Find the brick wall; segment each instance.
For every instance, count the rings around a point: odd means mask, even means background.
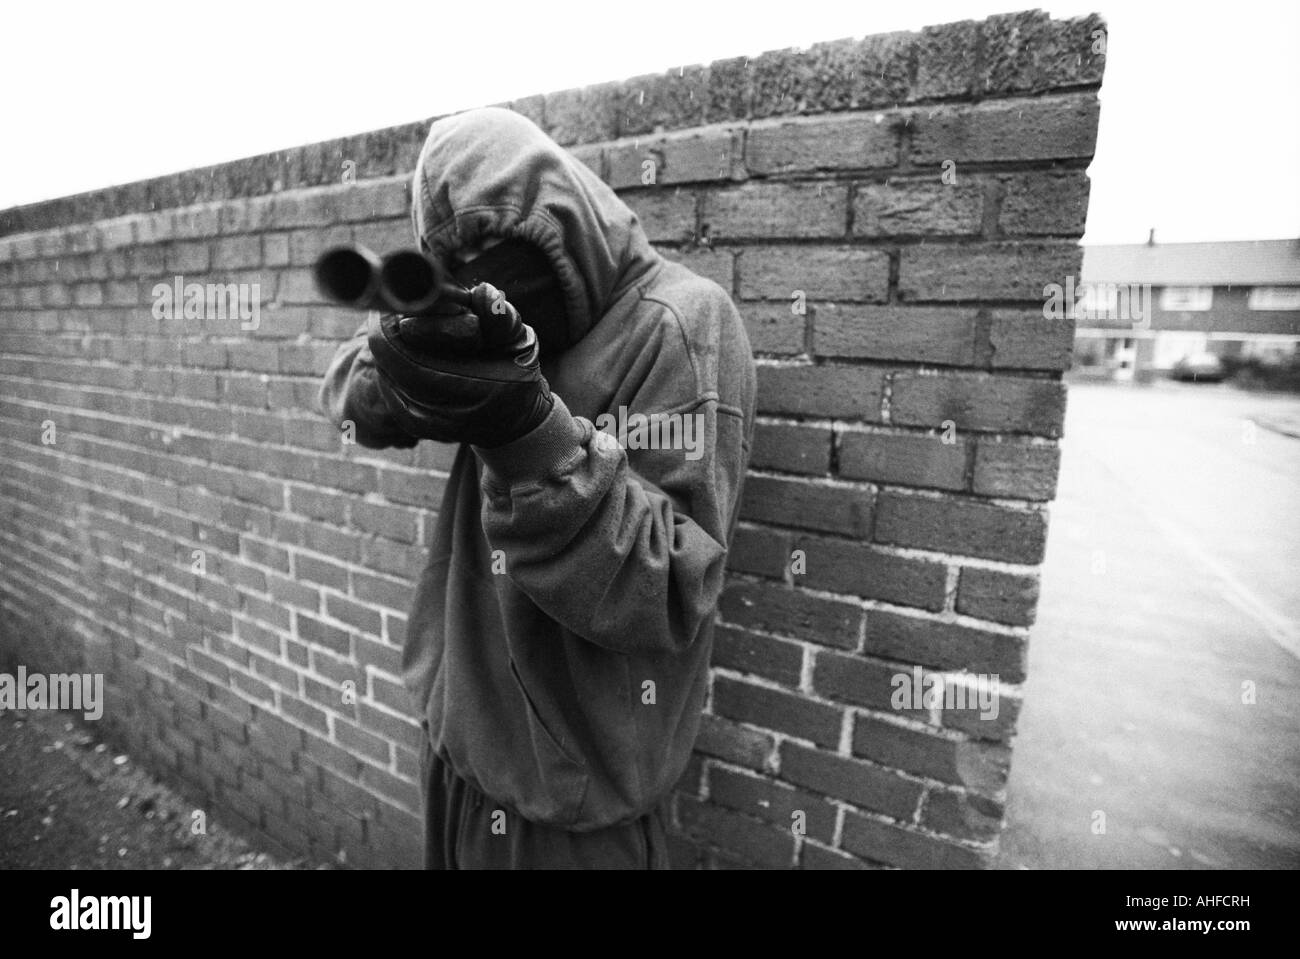
[[[661,251],[720,283],[738,302],[759,361],[759,423],[718,631],[708,710],[696,754],[675,798],[677,864],[777,867],[982,866],[994,856],[1057,467],[1073,326],[1042,320],[1043,285],[1078,273],[1102,67],[1097,18],[1055,21],[1038,11],[727,61],[513,102],[620,191]],[[418,865],[417,724],[396,676],[413,578],[421,566],[452,451],[441,445],[381,453],[346,444],[313,407],[319,373],[359,317],[321,303],[309,277],[312,260],[326,246],[353,240],[383,251],[410,243],[407,183],[427,122],[7,211],[0,219],[0,650],[10,664],[106,673],[106,732],[218,816],[247,823],[281,851],[368,865]],[[262,307],[257,330],[234,319],[155,319],[151,289],[179,274],[188,282],[259,284]],[[996,720],[941,705],[893,703],[894,679],[917,666],[955,682],[997,673],[1001,696]]]

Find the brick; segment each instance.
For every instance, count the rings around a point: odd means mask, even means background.
[[[262,704],[274,704],[274,688],[258,679],[240,674],[232,674],[232,686],[242,694]]]
[[[748,299],[775,299],[790,302],[796,291],[803,291],[807,300],[829,300],[883,302],[888,298],[889,272],[889,254],[876,250],[824,247],[779,246],[746,248],[737,260],[738,296]]]
[[[749,114],[751,97],[750,90],[750,61],[748,57],[737,57],[713,62],[707,67],[706,122],[710,122],[746,118]]]
[[[831,428],[772,423],[760,423],[756,425],[750,461],[750,467],[813,475],[824,474],[829,470],[832,441]]]
[[[942,434],[892,433],[845,430],[839,434],[839,475],[851,479],[862,479],[883,483],[957,491],[965,488],[965,470],[969,445],[966,440],[954,437],[952,442],[945,442]]]
[[[848,219],[848,195],[846,185],[830,183],[751,183],[722,190],[711,190],[703,193],[700,214],[702,232],[712,241],[759,238],[840,238],[846,235]]]
[[[991,162],[1091,158],[1094,152],[1098,119],[1098,105],[1095,93],[1087,93],[1030,100],[992,101],[974,106],[941,107],[912,113],[911,161],[919,166],[934,166],[947,159],[957,162]]]
[[[331,771],[336,775],[323,776],[322,781],[325,785],[325,792],[333,798],[345,801],[353,801],[362,806],[374,805],[373,797],[361,790],[354,781],[360,776],[363,764],[350,749],[341,748],[322,737],[307,731],[304,735],[304,759],[308,757],[324,769]]]
[[[760,635],[743,629],[719,624],[715,630],[712,664],[719,667],[760,676],[789,687],[799,686],[803,658],[803,647],[797,643]]]
[[[884,183],[858,185],[853,202],[853,235],[871,238],[894,236],[947,236],[978,235],[982,229],[985,186],[981,180],[958,175],[955,183],[945,183],[940,179],[941,168],[937,168],[932,175],[920,180],[890,180]]]
[[[1042,561],[1046,535],[1046,516],[1042,512],[1009,508],[965,499],[916,497],[894,492],[880,494],[874,538],[878,542],[1020,563],[1037,563]]]
[[[1043,171],[1002,176],[997,178],[1002,194],[997,223],[1001,232],[1010,235],[1052,235],[1078,237],[1084,233],[1089,195],[1089,179],[1084,171],[1056,173]]]
[[[299,685],[299,672],[283,662],[254,654],[250,654],[250,664],[254,672],[260,677],[274,684],[284,690],[296,691]]]
[[[411,709],[410,694],[401,683],[388,680],[381,676],[372,674],[370,678],[370,696],[378,704],[394,711],[407,712]]]
[[[807,323],[807,307],[800,312],[794,311],[799,304],[792,298],[790,303],[766,301],[753,301],[736,304],[744,322],[752,351],[756,354],[796,355],[804,352]]]
[[[696,221],[696,197],[693,192],[677,187],[649,187],[642,189],[624,192],[619,196],[637,215],[648,239],[654,242],[693,243],[697,240]]]
[[[353,501],[352,506],[352,524],[362,531],[378,535],[404,543],[415,543],[417,528],[417,514],[409,509],[359,501]]]
[[[174,236],[180,238],[204,238],[216,236],[220,231],[220,215],[223,204],[208,203],[189,206],[173,211],[172,228]]]
[[[422,472],[386,468],[378,473],[378,483],[379,491],[384,498],[399,503],[436,510],[440,504],[446,482],[445,478]],[[376,485],[372,480],[364,492],[372,492]]]
[[[973,849],[892,824],[850,813],[845,818],[842,840],[842,847],[852,853],[877,862],[900,867],[927,869],[982,869],[991,866],[992,852]]]
[[[898,32],[857,39],[843,39],[815,44],[806,50],[770,53],[758,58],[754,73],[754,114],[761,117],[772,113],[856,109],[897,103],[907,96],[915,35]]]
[[[960,574],[956,605],[958,612],[978,618],[1020,626],[1029,626],[1034,622],[1039,593],[1039,577],[1035,575],[1024,575],[974,567],[964,567]]]
[[[1101,83],[1105,62],[1105,46],[1098,44],[1098,32],[1104,41],[1105,23],[1096,15],[1054,21],[1042,10],[992,16],[981,24],[983,57],[977,85],[988,97],[1017,92],[1036,92],[1069,86]]]
[[[392,574],[404,574],[419,569],[424,565],[425,553],[422,547],[394,543],[383,539],[370,539],[363,542],[363,562],[369,569]]]
[[[365,602],[372,603],[392,609],[404,609],[410,604],[413,586],[409,581],[392,579],[375,576],[361,571],[353,571],[353,588],[355,597]]]
[[[915,606],[936,611],[943,607],[947,572],[944,563],[901,556],[867,544],[840,539],[799,536],[794,545],[805,553],[806,572],[796,577],[796,582],[809,588],[856,595],[902,605]]]
[[[340,745],[363,756],[386,765],[389,761],[391,749],[388,741],[372,734],[349,722],[336,718],[334,725],[335,736]]]
[[[973,53],[978,47],[980,23],[970,20],[924,27],[921,32],[916,45],[916,78],[911,93],[911,99],[936,99],[964,97],[976,92],[974,67],[976,59]]]
[[[898,283],[899,294],[906,302],[972,300],[1015,300],[1044,302],[1044,286],[1054,283],[1064,286],[1067,277],[1077,275],[1081,258],[1081,249],[1073,244],[1038,242],[1015,242],[972,246],[926,245],[904,247],[901,253]]]
[[[220,238],[212,243],[211,263],[213,270],[234,268],[255,267],[260,265],[262,257],[260,237],[253,234]]]
[[[341,524],[345,517],[347,508],[350,502],[349,497],[325,490],[296,485],[291,485],[290,490],[290,507],[293,512],[316,519],[325,520],[335,524]]]
[[[547,122],[546,132],[561,146],[610,140],[618,136],[618,125],[622,92],[619,83],[605,83],[578,89],[572,89],[546,95],[544,113]]]
[[[313,189],[284,192],[276,195],[266,225],[271,228],[317,227],[333,225],[338,219],[337,203],[339,194],[332,190]]]
[[[794,836],[788,829],[782,830],[708,803],[682,796],[678,799],[678,815],[687,834],[701,841],[716,845],[727,850],[742,862],[763,868],[778,869],[789,868],[794,860]]]
[[[684,134],[649,138],[639,137],[631,142],[622,142],[610,145],[606,151],[609,184],[616,190],[629,187],[729,180],[739,173],[740,133],[727,127],[718,127]]]
[[[945,789],[932,789],[926,798],[919,823],[922,828],[968,841],[985,842],[996,838],[1000,831],[1005,811],[1003,803],[987,797]]]
[[[988,438],[982,438],[977,448],[972,483],[973,491],[982,495],[1043,501],[1052,499],[1056,489],[1061,449],[1055,445],[1033,445],[1011,442],[996,442]]]
[[[298,727],[273,714],[259,710],[254,722],[250,723],[247,729],[249,743],[251,749],[264,757],[275,761],[281,768],[292,769],[294,758],[303,748],[303,733]]]
[[[972,746],[982,748],[986,742],[1006,744],[1015,734],[1023,698],[1013,690],[999,685],[996,715],[991,714],[989,710],[981,708],[978,698],[979,689],[969,689],[961,691],[965,702],[958,698],[958,691],[953,691],[953,708],[944,707],[940,714],[940,721],[943,727],[965,734],[981,742]]]
[[[347,599],[327,592],[325,598],[326,611],[329,616],[345,623],[363,633],[373,636],[379,636],[382,625],[382,618],[379,611],[359,604]]]
[[[744,727],[723,717],[706,712],[701,717],[701,724],[695,748],[700,752],[746,768],[761,770],[766,767],[768,757],[773,751],[775,739],[770,733]]]
[[[92,283],[85,284],[77,284],[73,289],[73,296],[75,304],[80,307],[104,305],[104,290],[102,284]],[[39,296],[39,290],[32,288],[33,296]]]
[[[304,642],[322,646],[342,655],[350,654],[350,635],[348,631],[326,623],[300,612],[297,615],[297,634]]]
[[[335,348],[331,343],[285,343],[278,347],[276,370],[283,373],[315,376],[323,374],[332,359]]]
[[[714,678],[712,707],[718,715],[767,728],[822,745],[834,745],[839,741],[842,711],[836,707],[811,701],[799,695],[735,680],[720,675]]]
[[[394,742],[396,746],[416,751],[422,747],[425,735],[422,729],[410,715],[399,715],[378,709],[364,701],[358,701],[358,718],[362,727]]]
[[[265,229],[270,221],[274,199],[272,195],[227,200],[220,205],[218,215],[220,232],[224,234],[240,234],[257,233]],[[171,225],[166,223],[163,232]],[[165,239],[166,235],[157,238]]]
[[[819,695],[851,704],[884,711],[893,710],[894,693],[896,689],[894,678],[899,672],[898,667],[856,656],[827,651],[817,651],[814,661],[813,687]],[[928,710],[917,708],[907,708],[897,711],[902,715],[921,720],[928,719]]]
[[[860,714],[855,721],[852,745],[853,753],[883,765],[928,778],[950,783],[987,795],[1000,795],[1004,792],[1009,773],[1010,749],[1002,744],[988,744],[943,737],[932,731],[918,730]]]
[[[737,525],[732,537],[728,554],[728,569],[781,579],[791,562],[791,538],[788,532],[741,523]]]
[[[813,328],[813,353],[818,356],[841,358],[858,358],[969,366],[975,362],[976,312],[968,309],[885,306],[852,306],[829,303],[814,305]]]
[[[1075,324],[1072,319],[1063,320],[1046,318],[1039,312],[1018,312],[996,311],[993,315],[989,331],[991,354],[991,365],[995,368],[1041,369],[1063,371],[1069,369],[1072,362]]]
[[[936,375],[901,373],[894,376],[891,400],[891,421],[898,425],[939,428],[952,423],[959,437],[966,430],[1033,434],[1048,437],[1060,437],[1065,411],[1065,388],[1059,381],[975,375]]]
[[[878,422],[883,391],[883,374],[880,370],[855,366],[824,364],[776,365],[760,364],[757,369],[757,409],[763,413],[850,418]]]
[[[732,581],[726,585],[719,600],[719,611],[725,621],[744,627],[843,648],[856,648],[863,615],[861,607],[854,603],[823,598],[788,587]]]
[[[860,537],[870,535],[874,493],[871,489],[838,485],[816,484],[803,480],[751,475],[746,478],[742,495],[740,515],[743,519],[818,530],[841,532]]]
[[[977,673],[996,674],[1002,683],[1017,683],[1025,678],[1027,659],[1027,639],[1022,635],[997,632],[961,624],[879,610],[870,610],[867,615],[865,652],[870,655],[945,670],[969,670]]]
[[[828,796],[849,802],[860,808],[900,818],[909,818],[917,807],[923,790],[922,784],[904,778],[892,771],[852,759],[786,742],[780,748],[780,775],[784,779]]]
[[[663,73],[636,77],[624,82],[619,129],[624,135],[648,133],[657,129],[670,129],[695,126],[703,123],[707,92],[707,71],[700,65],[691,65]]]
[[[278,267],[287,266],[290,261],[290,242],[288,233],[273,233],[262,236],[263,254],[263,264],[269,267]]]
[[[203,242],[177,242],[167,245],[166,250],[166,270],[182,273],[205,273],[210,267],[210,254],[208,245]]]
[[[761,176],[823,170],[872,169],[891,167],[897,163],[898,133],[894,117],[853,115],[796,119],[755,123],[749,129],[746,140],[745,164],[750,174]]]
[[[344,221],[373,220],[408,216],[410,211],[410,179],[406,176],[369,181],[355,181],[336,193],[336,206],[340,220]]]
[[[810,843],[805,843],[802,847],[800,868],[806,870],[871,870],[873,866],[861,860],[842,852],[826,848]]]
[[[721,768],[714,768],[709,774],[709,797],[710,801],[757,819],[761,819],[791,831],[797,822],[804,827],[800,834],[826,842],[831,841],[835,829],[836,807],[816,796],[761,777],[744,774]]]

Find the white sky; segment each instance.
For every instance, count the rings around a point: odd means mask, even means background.
[[[34,0],[4,10],[6,49],[0,60],[0,125],[8,145],[0,152],[0,207],[12,206],[430,117],[454,110],[723,58],[1041,6],[1057,17],[1099,12],[1107,18],[1110,34],[1086,243],[1141,242],[1153,225],[1161,242],[1300,237],[1300,4],[1294,0],[1238,0],[1217,4],[1152,0],[913,0],[895,3],[843,0],[753,0],[726,4],[703,0],[480,0],[468,3],[372,1],[307,3],[235,0],[197,5],[140,2],[84,3]]]

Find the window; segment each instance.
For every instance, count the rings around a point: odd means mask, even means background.
[[[1255,287],[1250,290],[1248,296],[1248,308],[1252,310],[1300,310],[1300,286],[1292,287]]]
[[[1208,311],[1212,308],[1213,288],[1208,286],[1170,286],[1161,289],[1160,300],[1160,309],[1165,312]]]

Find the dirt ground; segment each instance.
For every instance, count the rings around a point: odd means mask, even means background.
[[[49,711],[0,711],[0,871],[18,869],[216,869],[267,870],[311,868],[303,862],[282,862],[257,849],[208,816],[201,834],[195,829],[194,805],[152,777],[127,756],[113,752],[65,714]]]

